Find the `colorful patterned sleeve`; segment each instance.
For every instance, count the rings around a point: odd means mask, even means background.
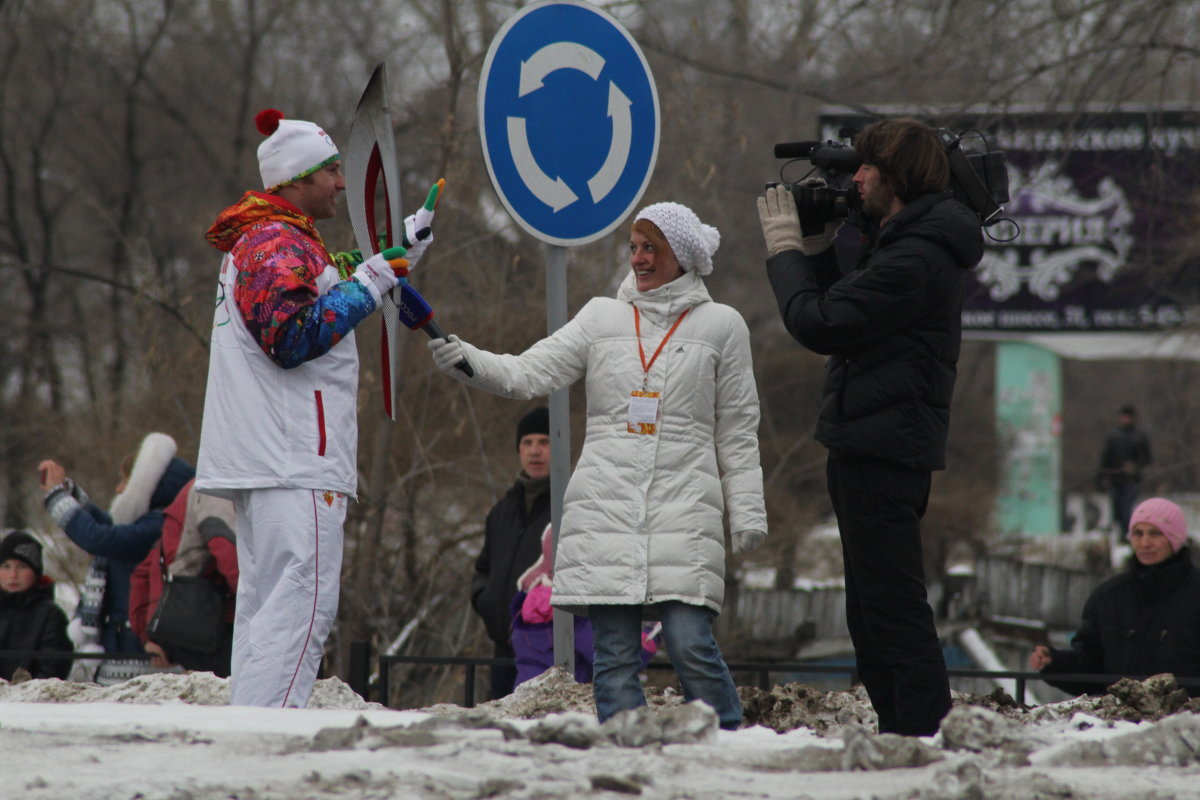
[[[292,368],[325,354],[375,310],[375,303],[368,290],[356,280],[343,280],[333,285],[326,293],[318,295],[311,253],[301,245],[276,235],[270,242],[248,243],[249,266],[237,259],[239,270],[235,287],[234,300],[250,333],[268,357],[285,369]]]

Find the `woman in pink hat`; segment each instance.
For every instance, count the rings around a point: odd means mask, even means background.
[[[1185,516],[1177,504],[1157,496],[1141,503],[1131,515],[1128,537],[1134,551],[1129,569],[1104,581],[1091,593],[1083,609],[1081,626],[1066,651],[1039,644],[1028,659],[1030,668],[1047,674],[1086,673],[1140,677],[1169,672],[1179,677],[1200,677],[1200,571],[1192,563]],[[1100,693],[1105,685],[1047,680],[1051,685],[1071,693]],[[1189,695],[1200,696],[1200,687],[1188,687]]]

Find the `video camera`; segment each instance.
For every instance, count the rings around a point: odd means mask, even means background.
[[[802,141],[775,144],[774,151],[775,158],[808,159],[823,181],[782,183],[792,189],[804,235],[819,233],[826,223],[847,217],[851,212],[861,209],[861,198],[851,179],[863,162],[851,145],[834,141]],[[990,149],[983,135],[975,132],[958,134],[941,127],[936,132],[944,144],[951,171],[950,187],[954,197],[973,211],[985,228],[1002,220],[1003,204],[1009,202],[1008,177],[1003,151]],[[982,148],[966,149],[964,142],[972,145],[982,141]],[[848,131],[839,131],[840,135],[849,139]]]

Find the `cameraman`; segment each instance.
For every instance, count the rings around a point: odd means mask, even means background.
[[[806,348],[829,357],[815,438],[828,448],[827,486],[838,521],[844,560],[848,627],[854,644],[858,671],[879,719],[879,731],[910,735],[934,735],[951,704],[947,673],[924,583],[919,523],[927,507],[932,471],[943,469],[951,399],[960,347],[963,272],[977,265],[983,250],[980,222],[971,210],[949,196],[950,166],[936,131],[913,119],[884,119],[871,124],[856,137],[854,147],[863,162],[852,179],[862,199],[863,243],[857,266],[843,276],[831,241],[840,222],[827,222],[819,233],[803,235],[793,195],[787,186],[772,187],[757,203],[768,252],[767,271],[787,330]]]

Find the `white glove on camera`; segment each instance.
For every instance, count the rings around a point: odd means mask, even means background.
[[[757,530],[746,530],[735,532],[732,537],[733,554],[741,554],[748,553],[756,549],[762,544],[766,537],[766,532]]]
[[[757,199],[758,213],[769,257],[790,249],[801,249],[801,231],[794,198],[788,186],[774,186],[767,189],[764,196]]]
[[[436,365],[444,374],[455,375],[458,371],[455,367],[466,358],[460,338],[456,335],[451,334],[446,338],[431,339],[426,343],[432,353]]]

